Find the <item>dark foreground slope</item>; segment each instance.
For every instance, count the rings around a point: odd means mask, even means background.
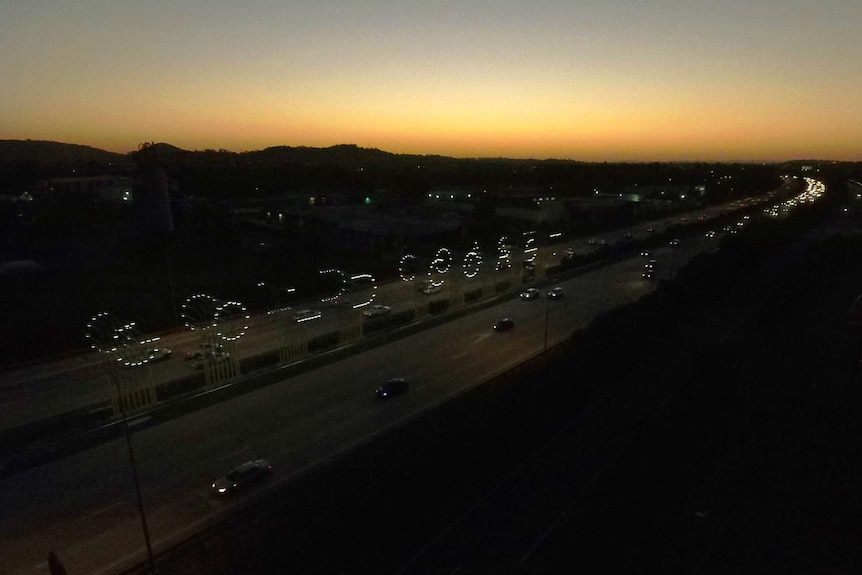
[[[804,257],[806,245],[821,238],[811,219],[794,223],[791,234],[772,228],[773,241],[751,237],[691,266],[679,283],[664,286],[655,296],[599,319],[590,329],[544,357],[482,387],[327,466],[225,525],[160,558],[160,573],[550,573],[590,566],[591,572],[850,572],[859,561],[862,478],[857,382],[849,382],[860,335],[844,322],[852,301],[862,290],[862,250],[857,240],[833,240]],[[550,502],[538,516],[532,501]]]

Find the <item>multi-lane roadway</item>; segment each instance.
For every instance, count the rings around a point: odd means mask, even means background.
[[[110,404],[116,392],[105,371],[102,357],[95,351],[2,373],[0,384],[0,430],[11,429],[77,410],[93,409]],[[292,309],[283,309],[251,316],[245,335],[232,347],[235,360],[278,349],[286,339],[309,338],[333,332],[360,321],[360,312],[348,306],[332,307],[317,301],[297,303]],[[739,203],[713,207],[689,214],[617,230],[589,240],[551,244],[540,247],[539,265],[550,266],[557,265],[568,248],[581,255],[603,248],[601,242],[612,244],[642,240],[653,234],[659,234],[669,226],[684,224],[701,218],[711,220],[739,208]],[[155,345],[174,351],[171,359],[134,368],[139,379],[154,386],[186,377],[195,371],[190,362],[182,361],[187,354],[200,351],[201,332],[184,329],[162,335]],[[413,283],[396,280],[379,283],[374,293],[375,303],[388,305],[396,313],[436,299],[447,299],[450,294],[447,284],[437,293],[429,295],[418,293]],[[461,281],[464,291],[481,287],[486,295],[492,292],[491,286],[498,281],[510,281],[514,286],[519,280],[512,271],[492,272],[489,268],[493,258],[485,255],[485,268],[478,277]],[[300,309],[322,310],[322,317],[301,324],[301,333],[297,333],[294,313]],[[448,276],[460,273],[456,262]]]
[[[356,444],[388,430],[542,351],[544,346],[560,342],[600,313],[639,298],[655,288],[655,280],[642,278],[643,258],[636,256],[559,283],[565,296],[551,301],[544,296],[528,301],[514,298],[240,396],[154,426],[141,426],[132,437],[149,529],[156,552],[218,520],[234,509],[292,479]],[[72,573],[109,573],[144,559],[144,542],[124,440],[115,440],[0,481],[0,572],[14,574],[47,573],[46,552],[55,550]],[[271,479],[246,495],[230,500],[213,499],[209,490],[210,483],[238,463],[260,457],[268,459],[275,467]],[[660,265],[673,259],[676,269],[698,252],[715,248],[717,239],[699,235],[654,251]],[[411,380],[410,391],[386,403],[376,399],[373,392],[383,380],[398,376]],[[195,335],[178,334],[168,343],[180,352],[196,345]],[[501,316],[514,319],[515,329],[496,334],[491,327]],[[391,296],[377,300],[397,308],[408,305],[393,295],[405,286],[393,283]],[[159,365],[188,369],[180,361],[172,360]],[[647,232],[642,228],[618,231],[619,235]],[[412,290],[402,296],[411,303],[415,296]],[[96,363],[80,369],[98,369]]]

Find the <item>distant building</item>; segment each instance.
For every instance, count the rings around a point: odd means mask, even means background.
[[[103,201],[132,204],[134,197],[134,183],[131,177],[119,176],[106,176],[76,177],[50,178],[39,182],[32,191],[34,199],[40,201],[48,201],[75,200],[88,202]]]
[[[140,231],[146,233],[173,231],[173,221],[170,200],[170,191],[176,189],[176,181],[167,178],[164,169],[158,166],[150,166],[143,170],[136,180],[130,177],[107,175],[99,176],[50,178],[39,182],[34,188],[31,195],[34,202],[43,203],[64,203],[85,204],[104,203],[128,206],[132,210]]]
[[[628,201],[638,202],[651,200],[675,202],[697,200],[706,194],[706,188],[704,185],[637,185],[629,186],[621,190],[620,197]]]
[[[548,197],[539,197],[531,199],[528,203],[512,203],[508,205],[500,205],[495,208],[495,215],[502,218],[516,219],[525,221],[534,224],[550,223],[563,221],[568,217],[568,213],[565,203],[560,199],[550,196]]]
[[[337,205],[333,206],[320,206],[310,210],[285,209],[267,211],[266,218],[267,223],[286,229],[303,230],[329,245],[370,253],[398,253],[403,246],[438,240],[444,242],[460,232],[463,226],[463,218],[454,212],[427,214],[422,210],[384,209],[371,205]]]
[[[443,188],[445,189],[434,189],[426,194],[424,204],[429,207],[438,208],[442,208],[468,214],[474,212],[478,198],[478,193],[468,190]]]

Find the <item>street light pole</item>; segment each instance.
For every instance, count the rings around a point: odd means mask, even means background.
[[[679,239],[675,239],[670,242],[671,250],[671,254],[669,270],[669,275],[668,279],[672,280],[674,275],[675,269],[675,254],[677,246],[679,242]]]
[[[150,570],[153,575],[156,575],[156,570],[149,532],[143,503],[141,490],[137,470],[125,406],[120,387],[119,378],[115,376],[114,379],[121,411],[124,431],[134,483],[138,507],[141,519]]]
[[[107,312],[103,312],[93,317],[87,325],[88,329],[88,336],[93,342],[92,347],[102,353],[109,378],[115,386],[122,419],[122,424],[127,446],[136,495],[138,509],[140,515],[149,565],[152,575],[156,574],[154,558],[135,460],[130,431],[124,400],[117,370],[120,363],[118,358],[112,358],[113,354],[118,351],[117,342],[119,342],[120,334],[124,334],[127,326],[121,326],[118,320]],[[130,343],[127,338],[126,344]]]
[[[544,351],[547,351],[548,339],[549,310],[550,298],[546,293],[545,300],[546,298],[545,314],[544,337]]]
[[[176,301],[176,296],[169,250],[169,248],[166,244],[165,249],[165,256],[166,260],[170,291],[172,306],[174,317],[174,325],[179,327],[179,316]]]

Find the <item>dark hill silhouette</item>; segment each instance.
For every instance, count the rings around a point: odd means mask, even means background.
[[[149,144],[148,147],[151,151],[167,156],[175,154],[185,154],[192,153],[188,151],[170,144],[161,142],[162,143],[157,143]]]
[[[119,164],[127,161],[128,156],[88,146],[40,140],[0,140],[0,162],[13,163],[32,162],[43,165],[49,165],[64,164],[68,165],[83,164],[90,162]]]
[[[271,161],[285,161],[298,163],[306,165],[330,165],[335,164],[348,168],[355,168],[377,166],[389,166],[401,164],[408,156],[404,156],[382,151],[374,148],[363,148],[350,144],[342,144],[324,148],[280,146],[270,147],[258,152],[250,152],[243,154],[256,158],[265,163]]]
[[[722,198],[744,196],[748,190],[774,187],[774,167],[766,165],[722,165],[721,172],[733,171],[734,189],[729,191],[711,183],[714,165],[703,163],[586,163],[574,160],[550,159],[456,158],[437,155],[397,154],[350,144],[341,144],[323,148],[280,146],[245,152],[212,149],[189,151],[164,142],[143,144],[147,157],[140,156],[141,150],[118,154],[86,146],[34,140],[0,140],[0,194],[19,194],[46,177],[116,173],[135,174],[136,160],[161,164],[182,194],[217,199],[272,196],[296,191],[337,192],[358,201],[380,190],[405,200],[418,200],[434,189],[465,188],[502,194],[527,190],[552,190],[556,196],[588,195],[595,189],[607,191],[635,184],[654,185],[672,181],[678,184],[711,186]]]

